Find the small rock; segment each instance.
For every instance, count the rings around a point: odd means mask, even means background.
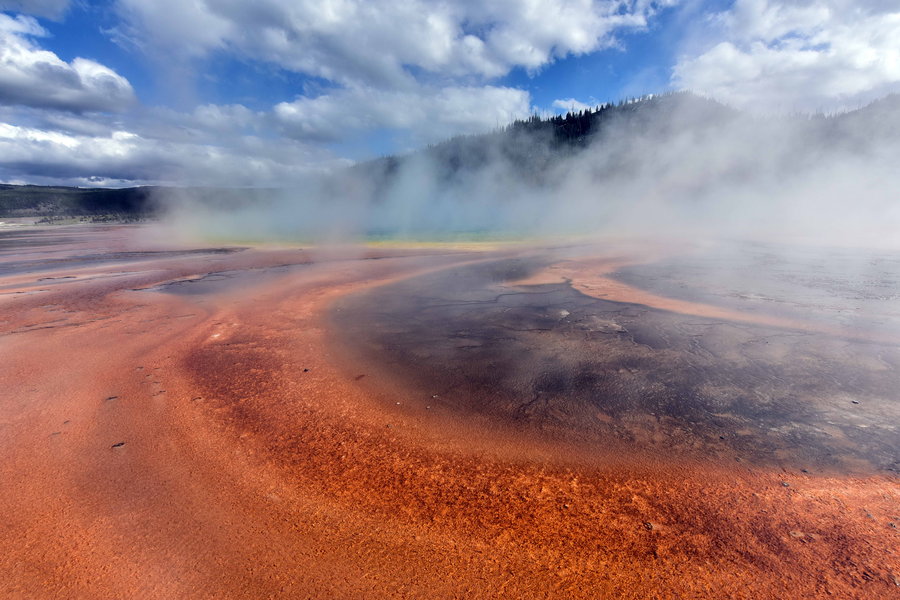
[[[107,402],[111,401],[119,399],[117,398],[119,397],[114,395],[106,398],[105,401]]]
[[[851,400],[852,404],[857,404],[857,405],[861,403],[857,400]]]
[[[123,442],[118,442],[112,445],[111,448],[118,448],[124,446],[126,442],[122,441]]]
[[[645,522],[643,525],[645,529],[646,529],[650,531],[654,530],[654,526],[653,524],[649,522]]]
[[[303,371],[304,373],[309,372],[309,369],[308,368],[304,368]]]
[[[782,481],[781,484],[784,487],[790,487],[789,483],[784,481]]]

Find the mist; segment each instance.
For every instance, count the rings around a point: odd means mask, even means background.
[[[245,202],[222,203],[184,193],[161,198],[166,208],[165,225],[183,236],[243,240],[351,242],[374,237],[440,239],[464,236],[525,238],[569,236],[696,237],[754,239],[840,245],[892,246],[900,223],[900,174],[895,165],[900,152],[900,97],[891,96],[859,110],[835,115],[764,115],[739,112],[711,100],[683,92],[610,107],[595,119],[591,134],[570,144],[554,139],[552,128],[511,127],[488,134],[462,137],[403,156],[383,158],[321,175],[299,177],[289,188],[249,191]]]

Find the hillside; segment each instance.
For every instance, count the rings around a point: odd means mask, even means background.
[[[533,116],[488,133],[456,137],[408,154],[389,156],[364,162],[296,188],[184,188],[144,187],[117,189],[0,185],[0,217],[88,216],[97,219],[131,220],[152,217],[186,202],[215,211],[282,201],[286,198],[315,200],[320,208],[343,201],[379,205],[408,187],[425,196],[436,192],[457,197],[479,197],[486,182],[494,182],[496,194],[506,182],[536,190],[556,190],[578,170],[591,170],[591,180],[602,186],[618,180],[663,176],[660,172],[647,172],[650,162],[670,162],[675,170],[686,166],[695,169],[707,163],[724,184],[757,178],[762,166],[773,173],[788,175],[834,157],[863,158],[875,147],[893,147],[900,138],[900,95],[889,96],[857,110],[833,115],[749,116],[712,100],[685,91],[624,101],[551,117]],[[704,182],[681,182],[689,188]],[[670,149],[669,155],[659,151],[660,147]]]
[[[227,188],[183,188],[148,186],[116,189],[0,184],[0,217],[89,217],[93,220],[105,220],[128,221],[155,217],[165,210],[162,199],[183,196],[199,201],[209,206],[225,210],[252,201],[260,202],[275,191],[269,188],[246,190]]]
[[[502,162],[513,167],[519,176],[532,183],[540,183],[549,170],[560,161],[582,152],[612,127],[626,125],[632,134],[658,125],[660,115],[680,111],[689,105],[691,114],[702,115],[712,121],[731,118],[738,113],[718,103],[692,94],[678,93],[620,102],[546,118],[535,115],[527,119],[515,121],[507,126],[490,133],[458,136],[404,156],[389,156],[358,164],[349,170],[353,173],[373,180],[380,186],[387,185],[403,164],[425,160],[436,167],[438,179],[447,180]],[[669,121],[666,126],[697,126],[698,122],[677,124]]]
[[[152,199],[153,188],[142,187],[119,189],[90,189],[82,188],[0,184],[0,217],[90,216],[115,218],[125,220],[139,218],[153,214],[156,208]]]

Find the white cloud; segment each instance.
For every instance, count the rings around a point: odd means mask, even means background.
[[[113,111],[122,110],[134,101],[134,91],[126,79],[107,67],[94,61],[77,57],[68,64],[55,54],[37,47],[29,38],[48,35],[32,17],[20,16],[15,18],[0,13],[0,103],[5,104],[34,106],[76,111]]]
[[[408,131],[417,143],[427,143],[441,140],[456,134],[482,132],[529,114],[529,96],[527,92],[513,88],[486,86],[482,87],[457,87],[435,88],[422,86],[403,90],[383,90],[361,87],[342,89],[314,98],[302,97],[292,102],[279,103],[274,109],[274,117],[288,135],[301,139],[334,141],[352,134],[380,128],[388,128]]]
[[[404,0],[115,0],[113,17],[120,19],[105,31],[118,41],[145,50],[150,63],[180,100],[196,100],[189,74],[202,75],[205,61],[228,57],[250,67],[324,78],[323,93],[272,99],[272,109],[202,103],[187,110],[139,106],[129,81],[106,66],[80,57],[67,63],[39,42],[48,34],[32,17],[0,15],[0,124],[0,171],[71,181],[107,181],[262,184],[290,182],[297,172],[343,163],[321,147],[322,143],[355,141],[373,132],[389,131],[391,138],[411,147],[461,134],[486,131],[531,113],[529,92],[496,84],[496,79],[518,67],[533,72],[563,57],[615,46],[619,34],[644,29],[655,12],[679,0]],[[61,18],[71,0],[0,1],[0,7],[49,18]]]
[[[896,4],[882,1],[854,2],[839,0],[780,2],[773,0],[738,0],[730,10],[713,16],[709,24],[721,31],[721,36],[710,48],[696,56],[683,57],[674,69],[673,80],[677,87],[699,91],[736,106],[781,111],[851,108],[900,89],[900,8]]]
[[[390,129],[395,138],[413,145],[437,141],[458,134],[486,131],[530,113],[528,92],[490,84],[516,67],[534,71],[559,58],[615,45],[617,33],[644,29],[650,16],[678,0],[498,0],[491,2],[464,0],[261,0],[252,3],[227,0],[188,2],[181,0],[118,0],[117,9],[123,22],[116,33],[152,56],[176,56],[178,65],[202,64],[202,60],[223,54],[326,80],[325,93],[303,95],[276,105],[271,115],[219,114],[222,108],[199,109],[196,118],[207,130],[217,123],[236,122],[252,129],[275,126],[278,131],[295,139],[316,142],[344,141],[373,132]]]
[[[185,113],[165,108],[145,108],[122,115],[65,113],[47,109],[12,107],[0,108],[0,180],[26,177],[32,181],[78,185],[174,183],[188,185],[225,185],[258,186],[289,185],[313,173],[351,164],[321,147],[323,141],[342,141],[385,126],[409,135],[411,146],[441,140],[458,133],[483,131],[529,114],[528,92],[502,87],[460,87],[434,88],[422,86],[412,90],[390,91],[365,88],[338,89],[325,96],[279,104],[270,111],[254,111],[240,104],[224,105],[205,104]]]
[[[0,123],[0,178],[6,173],[46,183],[81,184],[100,181],[117,182],[123,185],[169,183],[204,185],[264,186],[286,184],[311,173],[348,164],[321,150],[289,139],[266,139],[256,136],[236,134],[216,138],[198,130],[180,139],[170,133],[178,122],[192,122],[193,114],[167,115],[168,124],[159,125],[154,114],[138,120],[128,129],[118,129],[116,122],[108,122],[106,132],[98,132],[101,122],[90,118],[93,133],[77,133],[85,130],[74,117],[65,121],[66,128],[42,127]],[[223,112],[234,111],[236,107],[223,107]]]
[[[0,0],[0,11],[7,11],[23,13],[56,20],[62,18],[68,10],[70,4],[70,0]]]
[[[256,128],[261,116],[241,104],[223,105],[206,104],[196,107],[191,116],[192,123],[209,131],[216,131],[220,132],[237,131]]]
[[[276,64],[286,69],[322,77],[347,85],[393,86],[413,83],[410,67],[441,76],[473,76],[490,78],[504,75],[513,67],[536,69],[561,56],[586,53],[616,44],[616,32],[643,28],[660,6],[674,4],[676,0],[653,2],[646,0],[499,0],[493,2],[425,0],[261,0],[251,3],[228,0],[208,0],[202,3],[177,0],[119,0],[120,13],[130,26],[126,34],[142,45],[198,56],[217,49],[228,49],[236,53]]]
[[[563,111],[572,112],[580,112],[588,109],[592,109],[592,106],[579,101],[573,98],[566,99],[558,99],[553,101],[552,107]]]

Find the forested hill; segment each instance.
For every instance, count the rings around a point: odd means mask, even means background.
[[[685,92],[679,92],[622,101],[616,104],[606,104],[587,109],[549,117],[534,115],[489,133],[459,136],[405,156],[390,156],[359,164],[352,169],[377,179],[390,177],[402,163],[424,158],[438,167],[440,177],[452,177],[460,173],[477,170],[501,160],[517,169],[525,179],[540,180],[545,172],[559,161],[581,152],[598,141],[612,145],[621,144],[623,139],[603,139],[604,134],[614,134],[618,138],[650,133],[662,135],[668,130],[706,129],[739,116],[738,112],[712,100]]]
[[[223,209],[261,200],[277,191],[271,188],[240,189],[205,187],[184,188],[149,186],[116,189],[0,184],[0,218],[35,217],[46,219],[58,217],[85,217],[91,221],[132,221],[155,217],[165,208],[159,201],[164,198],[176,198],[181,193],[205,204]]]
[[[155,211],[150,195],[153,188],[142,187],[119,189],[97,189],[55,186],[17,185],[0,184],[0,217],[92,216],[128,220],[151,214]]]
[[[173,188],[145,187],[118,189],[0,185],[0,217],[57,216],[87,216],[96,220],[128,220],[154,216],[162,209],[158,198],[178,198],[179,193],[216,210],[247,204],[265,203],[275,195],[295,197],[311,190],[334,201],[354,193],[364,201],[377,202],[396,188],[404,176],[429,177],[435,185],[453,189],[487,179],[500,168],[505,177],[534,186],[552,186],[559,183],[560,165],[574,164],[566,159],[582,155],[604,157],[589,164],[597,182],[638,168],[643,155],[652,145],[665,146],[692,140],[686,151],[694,153],[699,145],[720,146],[723,138],[738,132],[745,137],[733,140],[732,146],[744,145],[744,155],[770,154],[770,139],[775,140],[785,129],[804,141],[804,150],[788,152],[782,147],[784,168],[789,171],[797,162],[821,159],[821,153],[837,148],[862,155],[876,143],[900,141],[900,96],[894,94],[858,110],[835,115],[749,116],[712,100],[683,91],[602,105],[551,117],[532,116],[488,133],[456,137],[406,155],[390,156],[360,163],[301,190],[293,189]]]
[[[438,181],[453,182],[503,164],[507,174],[534,185],[557,185],[560,164],[572,165],[568,158],[587,152],[602,158],[591,163],[598,182],[640,167],[641,155],[655,145],[686,144],[685,149],[692,154],[702,145],[728,150],[744,144],[744,153],[786,151],[786,147],[802,139],[808,151],[785,157],[785,169],[791,169],[791,163],[813,160],[823,152],[863,152],[877,144],[900,142],[900,95],[891,95],[857,110],[834,114],[749,114],[733,109],[714,100],[688,92],[674,92],[610,104],[550,117],[533,116],[489,133],[456,137],[405,156],[389,156],[357,165],[351,169],[384,188],[390,187],[404,165],[426,162]],[[725,139],[730,135],[741,135],[733,140]],[[745,167],[752,169],[752,160]]]
[[[678,126],[688,125],[695,126],[703,122],[711,124],[736,116],[737,112],[713,100],[685,92],[678,92],[624,100],[616,104],[605,104],[579,111],[571,111],[566,114],[543,118],[536,114],[525,120],[517,120],[499,132],[508,135],[520,132],[544,134],[557,146],[584,147],[591,137],[601,131],[610,122],[629,123],[637,130],[646,128],[651,122],[655,125]],[[686,121],[682,123],[675,122],[676,117]]]
[[[405,156],[391,156],[361,163],[350,169],[350,174],[370,179],[375,187],[387,185],[399,164],[424,156],[440,167],[443,177],[478,169],[499,156],[519,167],[525,177],[536,178],[551,164],[583,149],[611,122],[628,122],[636,130],[647,130],[651,114],[659,122],[659,115],[690,103],[694,113],[713,120],[726,118],[734,112],[713,101],[687,94],[670,94],[625,101],[547,118],[537,116],[517,121],[490,133],[457,137]],[[0,217],[43,217],[86,216],[96,220],[128,220],[152,217],[161,209],[157,199],[184,192],[204,204],[225,208],[246,202],[260,202],[271,189],[184,188],[180,189],[152,186],[116,189],[0,184]]]

